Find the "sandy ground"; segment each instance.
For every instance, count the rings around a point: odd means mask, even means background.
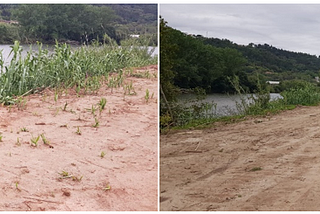
[[[298,210],[320,210],[320,181],[319,177],[320,171],[320,106],[315,107],[299,107],[294,110],[284,112],[278,115],[261,118],[254,118],[234,124],[224,125],[219,125],[213,128],[201,130],[189,130],[160,136],[160,210],[216,210],[220,211],[259,210],[285,210],[289,211]]]
[[[157,122],[158,108],[157,99],[158,93],[157,66],[150,66],[137,69],[133,72],[142,74],[149,70],[151,74],[149,78],[128,77],[124,80],[131,83],[137,95],[124,95],[124,88],[120,88],[111,90],[104,86],[95,94],[77,96],[74,90],[70,89],[68,93],[62,92],[55,103],[54,97],[55,91],[47,89],[37,94],[27,96],[20,106],[9,107],[5,106],[0,107],[0,128],[2,138],[0,144],[0,211],[7,211],[45,211],[126,211],[141,210],[154,211],[158,209],[158,126]],[[98,127],[93,127],[96,122],[91,110],[93,105],[95,109],[102,97],[107,99],[106,107],[100,114],[98,109],[95,113],[99,123]],[[31,139],[42,134],[49,141],[49,145],[45,144],[40,136],[37,147],[31,143]],[[148,88],[150,97],[147,104],[145,97]]]

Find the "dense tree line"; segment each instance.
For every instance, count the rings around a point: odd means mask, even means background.
[[[317,56],[304,53],[299,53],[285,50],[277,48],[267,44],[257,44],[251,43],[247,45],[239,45],[230,41],[226,39],[208,38],[199,36],[197,37],[205,43],[205,44],[209,44],[214,46],[223,48],[227,47],[235,49],[242,53],[242,54],[248,61],[245,70],[247,73],[258,72],[265,76],[268,80],[278,80],[280,81],[292,79],[303,79],[307,81],[311,81],[316,76],[318,76],[320,67],[320,60]]]
[[[136,34],[141,35],[144,39],[149,38],[151,44],[157,44],[157,4],[149,5],[145,4],[133,5],[116,5],[118,4],[108,5],[70,4],[18,4],[14,5],[4,4],[0,4],[0,14],[2,20],[15,20],[19,22],[19,35],[21,42],[32,42],[37,41],[48,42],[52,42],[56,40],[63,41],[69,40],[76,41],[80,43],[87,43],[96,40],[102,41],[105,34],[119,43],[121,40],[129,38],[130,34]]]
[[[179,88],[189,89],[198,88],[203,88],[209,93],[217,92],[219,93],[234,92],[234,88],[232,85],[231,81],[234,76],[238,76],[241,85],[249,90],[253,90],[256,89],[255,81],[250,81],[247,74],[245,72],[245,66],[247,62],[246,58],[236,49],[227,47],[223,48],[207,44],[205,44],[202,40],[186,34],[178,30],[172,28],[167,25],[164,20],[161,20],[160,29],[160,73],[164,72],[169,73],[163,69],[171,70],[171,83]],[[167,79],[163,79],[161,75],[161,83],[166,84]],[[169,47],[173,47],[175,48],[169,51],[165,51]],[[165,94],[170,97],[170,93]],[[166,39],[163,39],[164,33]],[[169,53],[171,57],[167,57]],[[170,63],[170,68],[167,64]]]

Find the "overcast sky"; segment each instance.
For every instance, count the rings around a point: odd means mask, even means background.
[[[160,15],[167,21],[169,26],[184,32],[191,34],[199,34],[208,37],[227,39],[235,43],[240,44],[247,45],[251,42],[255,44],[267,44],[290,51],[301,52],[319,56],[320,54],[320,4],[160,4]]]

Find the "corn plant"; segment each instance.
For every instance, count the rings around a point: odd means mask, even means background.
[[[36,147],[38,146],[38,142],[40,138],[40,134],[38,137],[32,137],[31,140],[32,145]]]
[[[95,128],[99,127],[99,121],[96,117],[95,120],[95,124],[92,126]]]
[[[44,134],[42,134],[40,135],[44,144],[49,145],[50,145],[50,143],[46,138]]]
[[[146,91],[145,98],[147,104],[149,100],[149,90],[147,88]]]
[[[48,50],[43,49],[41,43],[37,43],[38,48],[38,52],[34,54],[31,50],[23,58],[21,54],[22,50],[19,42],[15,40],[10,53],[12,59],[9,64],[5,66],[3,61],[2,52],[0,52],[0,102],[8,105],[13,104],[17,101],[15,97],[23,96],[37,91],[37,88],[49,87],[54,88],[71,88],[75,87],[79,96],[82,88],[88,91],[96,91],[101,86],[100,77],[109,77],[109,73],[113,72],[119,74],[113,79],[109,81],[108,86],[119,87],[123,84],[124,79],[122,70],[125,68],[143,66],[157,63],[157,57],[151,57],[141,45],[131,40],[118,46],[115,41],[106,43],[101,46],[95,45],[76,49],[72,49],[69,45],[56,43],[53,53],[49,53]],[[57,91],[54,97],[55,101],[59,100]]]
[[[107,102],[106,98],[101,98],[99,102],[100,110],[102,111],[104,109]]]

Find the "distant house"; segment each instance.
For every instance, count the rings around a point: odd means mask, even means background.
[[[280,83],[280,81],[268,81],[265,83],[272,85],[279,85]]]
[[[131,34],[130,37],[133,38],[139,38],[140,35],[135,34]]]

